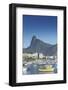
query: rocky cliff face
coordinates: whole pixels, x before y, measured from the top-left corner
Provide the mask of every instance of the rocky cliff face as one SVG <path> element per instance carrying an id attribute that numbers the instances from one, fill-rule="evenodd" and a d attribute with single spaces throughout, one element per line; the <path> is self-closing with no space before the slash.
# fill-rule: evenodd
<path id="1" fill-rule="evenodd" d="M 33 36 L 29 47 L 23 49 L 23 52 L 26 53 L 37 53 L 35 52 L 39 53 L 43 53 L 45 55 L 49 55 L 47 56 L 51 55 L 49 56 L 53 55 L 56 55 L 57 51 L 57 45 L 52 45 L 44 42 L 39 39 L 36 38 L 36 36 Z"/>

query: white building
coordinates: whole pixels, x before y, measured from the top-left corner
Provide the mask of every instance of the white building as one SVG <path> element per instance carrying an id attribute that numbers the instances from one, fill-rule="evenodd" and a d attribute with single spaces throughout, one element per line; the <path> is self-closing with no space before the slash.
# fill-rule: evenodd
<path id="1" fill-rule="evenodd" d="M 39 55 L 39 58 L 43 58 L 44 56 L 41 52 Z"/>
<path id="2" fill-rule="evenodd" d="M 39 53 L 31 53 L 33 54 L 29 53 L 24 53 L 23 55 L 24 57 L 28 57 L 31 58 L 29 57 L 37 58 L 41 58 L 46 57 L 41 53 L 37 54 Z"/>

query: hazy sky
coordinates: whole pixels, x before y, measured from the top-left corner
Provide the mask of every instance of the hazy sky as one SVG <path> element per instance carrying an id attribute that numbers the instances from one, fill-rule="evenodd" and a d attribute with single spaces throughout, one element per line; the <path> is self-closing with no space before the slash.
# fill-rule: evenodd
<path id="1" fill-rule="evenodd" d="M 25 48 L 29 46 L 33 35 L 34 35 L 39 39 L 47 43 L 54 44 L 58 43 L 57 42 L 57 16 L 38 16 L 24 15 L 23 18 L 23 28 L 22 26 L 23 30 L 24 35 L 23 33 L 24 37 L 24 43 L 23 41 L 24 45 L 24 49 Z"/>

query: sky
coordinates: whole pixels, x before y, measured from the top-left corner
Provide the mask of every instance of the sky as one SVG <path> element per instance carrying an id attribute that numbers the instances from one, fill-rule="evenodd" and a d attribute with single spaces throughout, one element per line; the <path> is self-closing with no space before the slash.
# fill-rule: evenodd
<path id="1" fill-rule="evenodd" d="M 23 40 L 24 48 L 27 48 L 29 46 L 33 36 L 35 36 L 39 39 L 45 42 L 46 43 L 53 44 L 53 45 L 57 43 L 57 16 L 43 16 L 29 15 L 25 15 L 21 18 L 24 18 L 22 19 L 23 23 L 23 28 L 22 26 L 23 32 L 23 38 L 24 36 Z"/>

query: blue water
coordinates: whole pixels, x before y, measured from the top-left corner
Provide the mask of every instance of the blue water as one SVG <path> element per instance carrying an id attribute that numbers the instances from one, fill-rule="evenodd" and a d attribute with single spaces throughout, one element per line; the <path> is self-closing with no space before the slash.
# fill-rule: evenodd
<path id="1" fill-rule="evenodd" d="M 31 64 L 29 64 L 25 67 L 26 69 L 26 73 L 24 73 L 28 75 L 33 74 L 41 74 L 41 71 L 40 73 L 39 68 L 42 67 L 42 69 L 45 65 L 32 64 Z M 54 69 L 54 71 L 49 73 L 57 73 L 57 64 L 53 64 L 52 66 Z M 43 72 L 43 74 L 47 73 L 48 72 Z"/>

